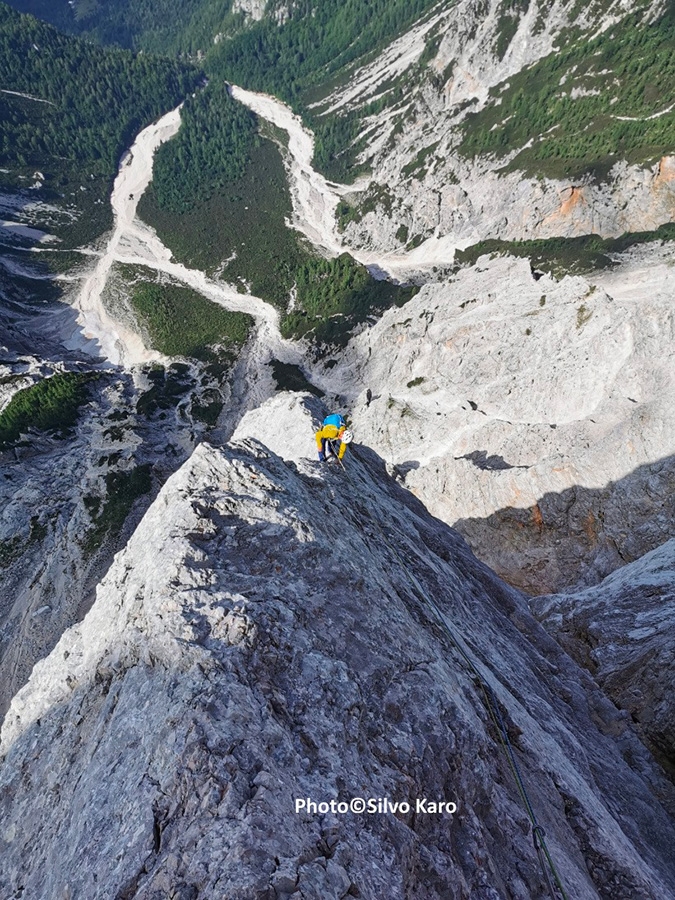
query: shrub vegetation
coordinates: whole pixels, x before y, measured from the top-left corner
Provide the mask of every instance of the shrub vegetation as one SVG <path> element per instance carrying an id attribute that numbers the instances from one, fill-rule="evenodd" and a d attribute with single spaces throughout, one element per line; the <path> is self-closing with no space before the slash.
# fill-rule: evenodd
<path id="1" fill-rule="evenodd" d="M 335 259 L 314 258 L 307 261 L 297 272 L 297 302 L 299 309 L 286 317 L 282 325 L 282 333 L 286 336 L 301 337 L 311 333 L 320 342 L 338 345 L 346 343 L 354 326 L 364 321 L 374 312 L 379 312 L 395 304 L 402 305 L 417 292 L 417 288 L 404 288 L 385 281 L 376 281 L 364 266 L 356 262 L 349 254 L 345 253 Z"/>
<path id="2" fill-rule="evenodd" d="M 44 379 L 29 387 L 18 391 L 12 398 L 0 415 L 0 449 L 6 449 L 17 443 L 20 437 L 31 429 L 46 432 L 50 432 L 59 437 L 64 437 L 69 433 L 78 420 L 81 407 L 89 398 L 89 385 L 96 375 L 89 373 L 60 373 Z"/>
<path id="3" fill-rule="evenodd" d="M 222 346 L 233 348 L 244 343 L 252 323 L 251 318 L 241 313 L 231 312 L 208 300 L 192 289 L 175 285 L 162 285 L 143 282 L 134 286 L 131 295 L 131 304 L 149 335 L 153 347 L 166 355 L 211 359 L 215 356 L 214 349 Z"/>
<path id="4" fill-rule="evenodd" d="M 95 513 L 92 505 L 93 528 L 87 533 L 83 543 L 83 548 L 86 554 L 90 555 L 103 544 L 107 536 L 119 534 L 136 499 L 150 492 L 152 488 L 152 464 L 143 464 L 129 471 L 119 471 L 109 472 L 106 476 L 106 498 L 99 512 Z"/>
<path id="5" fill-rule="evenodd" d="M 613 257 L 637 245 L 658 240 L 675 241 L 675 224 L 669 223 L 660 226 L 656 231 L 627 233 L 617 238 L 604 238 L 594 234 L 568 238 L 563 237 L 515 242 L 492 240 L 483 241 L 455 253 L 455 260 L 460 266 L 473 265 L 481 255 L 509 255 L 528 258 L 535 267 L 551 272 L 555 276 L 561 277 L 566 274 L 582 274 L 601 269 L 612 267 L 614 263 Z"/>

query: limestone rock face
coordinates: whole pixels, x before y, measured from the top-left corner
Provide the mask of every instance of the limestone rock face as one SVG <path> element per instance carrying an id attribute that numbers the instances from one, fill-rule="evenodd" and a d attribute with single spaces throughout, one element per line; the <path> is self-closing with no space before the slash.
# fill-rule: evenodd
<path id="1" fill-rule="evenodd" d="M 539 619 L 573 657 L 592 672 L 599 684 L 619 707 L 629 712 L 642 731 L 658 758 L 675 771 L 675 638 L 673 634 L 675 611 L 675 540 L 670 540 L 661 547 L 609 576 L 597 587 L 567 595 L 553 595 L 534 598 L 531 605 Z"/>
<path id="2" fill-rule="evenodd" d="M 106 479 L 123 478 L 142 464 L 149 473 L 148 455 L 142 448 L 143 438 L 129 428 L 129 412 L 120 423 L 120 409 L 128 405 L 130 391 L 127 378 L 104 375 L 91 391 L 91 398 L 71 434 L 61 437 L 35 432 L 25 435 L 19 445 L 0 453 L 0 567 L 3 589 L 0 598 L 0 717 L 4 716 L 12 696 L 26 681 L 35 662 L 49 652 L 66 628 L 82 617 L 93 600 L 94 588 L 112 560 L 106 533 L 94 537 L 95 511 L 102 512 L 107 499 Z M 20 374 L 23 361 L 14 361 L 8 378 L 16 391 L 54 372 L 46 363 L 29 380 Z"/>
<path id="3" fill-rule="evenodd" d="M 596 583 L 609 572 L 662 544 L 672 534 L 673 512 L 669 499 L 675 486 L 675 408 L 671 401 L 675 376 L 672 336 L 675 331 L 672 299 L 675 293 L 672 271 L 661 251 L 653 250 L 612 272 L 593 279 L 533 277 L 526 260 L 484 258 L 442 285 L 427 285 L 403 308 L 389 310 L 376 325 L 353 340 L 343 358 L 316 383 L 339 391 L 352 409 L 356 438 L 377 451 L 433 513 L 461 530 L 477 554 L 508 581 L 536 594 Z"/>
<path id="4" fill-rule="evenodd" d="M 521 595 L 507 587 L 475 559 L 463 541 L 387 477 L 380 459 L 363 447 L 349 453 L 347 474 L 309 459 L 284 460 L 262 446 L 275 417 L 241 424 L 249 436 L 218 451 L 204 443 L 165 485 L 98 588 L 96 600 L 83 622 L 68 631 L 14 699 L 2 727 L 0 774 L 0 879 L 8 896 L 73 897 L 327 898 L 536 898 L 546 896 L 529 824 L 480 690 L 457 646 L 461 646 L 495 692 L 531 799 L 566 889 L 574 898 L 662 898 L 675 893 L 673 790 L 634 735 L 629 722 L 531 617 Z M 296 799 L 348 802 L 356 797 L 412 802 L 412 810 L 368 815 L 295 812 Z M 311 447 L 315 413 L 310 405 L 294 412 L 299 441 Z M 452 816 L 414 811 L 418 797 L 458 803 Z"/>
<path id="5" fill-rule="evenodd" d="M 267 0 L 233 0 L 232 9 L 232 13 L 243 12 L 247 20 L 258 21 L 264 17 Z"/>
<path id="6" fill-rule="evenodd" d="M 568 181 L 532 177 L 520 171 L 507 174 L 491 170 L 486 160 L 467 161 L 453 155 L 451 146 L 445 147 L 437 124 L 429 138 L 429 146 L 437 147 L 438 161 L 420 178 L 403 178 L 400 173 L 422 152 L 417 142 L 406 151 L 376 163 L 377 179 L 366 191 L 351 193 L 352 203 L 372 208 L 356 222 L 346 225 L 344 232 L 349 243 L 356 248 L 391 253 L 402 250 L 413 237 L 423 245 L 413 255 L 424 261 L 426 247 L 437 258 L 436 244 L 440 239 L 449 248 L 443 263 L 452 264 L 453 248 L 463 248 L 485 240 L 518 241 L 597 234 L 606 238 L 619 236 L 627 232 L 651 231 L 675 219 L 675 182 L 672 178 L 673 157 L 664 157 L 645 169 L 622 162 L 613 167 L 611 180 L 601 183 Z M 505 165 L 502 159 L 492 165 Z"/>
<path id="7" fill-rule="evenodd" d="M 281 392 L 270 398 L 260 406 L 247 412 L 239 422 L 232 436 L 232 441 L 241 441 L 250 438 L 264 441 L 267 448 L 288 461 L 300 462 L 316 458 L 317 453 L 313 433 L 320 428 L 325 414 L 323 406 L 319 400 L 305 394 Z"/>

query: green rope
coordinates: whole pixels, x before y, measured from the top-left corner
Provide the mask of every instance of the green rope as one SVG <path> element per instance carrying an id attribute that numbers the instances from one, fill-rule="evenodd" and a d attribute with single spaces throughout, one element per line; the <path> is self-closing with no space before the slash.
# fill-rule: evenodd
<path id="1" fill-rule="evenodd" d="M 546 843 L 544 830 L 539 824 L 524 783 L 506 727 L 499 708 L 499 704 L 493 689 L 485 679 L 448 623 L 444 614 L 433 599 L 427 595 L 415 575 L 411 572 L 403 559 L 387 538 L 376 518 L 369 514 L 383 540 L 407 577 L 419 599 L 431 609 L 436 619 L 446 632 L 452 644 L 460 654 L 481 688 L 486 706 L 500 737 L 500 742 L 532 826 L 533 844 L 552 900 L 558 900 L 554 886 L 551 880 L 551 873 L 563 900 L 569 900 Z M 337 459 L 348 479 L 353 482 L 349 473 L 342 461 Z M 548 864 L 547 868 L 544 858 Z"/>

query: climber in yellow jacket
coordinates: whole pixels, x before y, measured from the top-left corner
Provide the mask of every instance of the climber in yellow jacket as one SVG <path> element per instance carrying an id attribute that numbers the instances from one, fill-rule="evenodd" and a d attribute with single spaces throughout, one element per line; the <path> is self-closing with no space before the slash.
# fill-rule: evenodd
<path id="1" fill-rule="evenodd" d="M 319 460 L 323 462 L 328 458 L 336 456 L 340 461 L 343 457 L 347 446 L 353 439 L 353 433 L 348 429 L 342 416 L 336 414 L 326 417 L 320 430 L 315 434 Z"/>

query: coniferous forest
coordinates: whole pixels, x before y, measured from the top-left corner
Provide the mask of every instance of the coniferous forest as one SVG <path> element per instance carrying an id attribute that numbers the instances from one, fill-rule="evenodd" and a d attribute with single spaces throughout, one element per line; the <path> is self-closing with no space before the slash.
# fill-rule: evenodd
<path id="1" fill-rule="evenodd" d="M 52 3 L 48 0 L 11 0 L 14 8 L 41 16 L 62 29 L 103 43 L 170 54 L 200 55 L 209 76 L 230 80 L 247 88 L 274 93 L 301 113 L 316 133 L 316 164 L 332 179 L 346 179 L 352 174 L 341 153 L 358 131 L 358 124 L 353 118 L 317 117 L 307 105 L 321 86 L 341 78 L 351 63 L 372 54 L 435 5 L 433 0 L 302 0 L 288 9 L 288 19 L 279 21 L 273 13 L 281 4 L 271 3 L 263 20 L 245 25 L 242 13 L 231 13 L 231 0 L 122 0 L 118 4 L 97 0 L 77 0 Z"/>
<path id="2" fill-rule="evenodd" d="M 21 16 L 2 3 L 0 7 L 0 84 L 8 86 L 0 95 L 0 158 L 5 166 L 45 165 L 50 160 L 68 161 L 89 171 L 113 175 L 120 155 L 141 128 L 180 102 L 202 77 L 197 68 L 177 61 L 115 49 L 103 50 L 86 42 L 59 34 L 54 28 L 30 16 Z"/>
<path id="3" fill-rule="evenodd" d="M 21 12 L 29 13 L 52 24 L 61 31 L 104 45 L 114 44 L 129 49 L 172 55 L 197 52 L 208 47 L 217 33 L 228 31 L 242 21 L 243 15 L 230 14 L 231 0 L 11 0 L 10 5 Z"/>
<path id="4" fill-rule="evenodd" d="M 187 99 L 181 111 L 181 128 L 176 138 L 160 147 L 156 154 L 153 172 L 153 188 L 157 202 L 162 208 L 179 213 L 191 210 L 199 203 L 207 200 L 227 183 L 239 178 L 246 169 L 257 128 L 255 118 L 249 110 L 232 99 L 225 84 L 215 82 Z"/>

